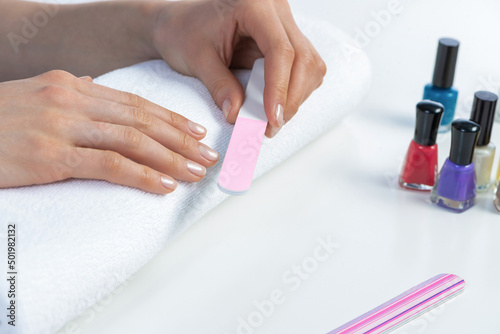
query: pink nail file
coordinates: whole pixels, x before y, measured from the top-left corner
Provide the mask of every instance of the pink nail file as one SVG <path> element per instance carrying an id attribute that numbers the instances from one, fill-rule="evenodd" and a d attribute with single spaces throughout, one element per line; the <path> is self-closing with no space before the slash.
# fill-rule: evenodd
<path id="1" fill-rule="evenodd" d="M 391 300 L 368 312 L 346 324 L 328 333 L 329 334 L 362 334 L 360 333 L 372 334 L 387 333 L 400 327 L 435 307 L 462 293 L 465 286 L 465 281 L 461 278 L 455 275 L 447 274 L 441 274 L 430 279 L 416 286 Z"/>
<path id="2" fill-rule="evenodd" d="M 220 190 L 230 195 L 242 195 L 249 190 L 253 177 L 264 135 L 268 121 L 265 113 L 263 101 L 263 95 L 265 83 L 264 78 L 264 59 L 262 58 L 255 61 L 246 90 L 245 99 L 237 118 L 219 176 L 218 183 Z"/>

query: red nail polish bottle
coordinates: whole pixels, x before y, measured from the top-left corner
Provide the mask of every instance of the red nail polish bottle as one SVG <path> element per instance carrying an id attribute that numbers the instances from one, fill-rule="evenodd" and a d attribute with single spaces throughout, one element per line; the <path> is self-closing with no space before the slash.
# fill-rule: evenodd
<path id="1" fill-rule="evenodd" d="M 416 124 L 414 138 L 411 142 L 407 153 L 399 181 L 401 186 L 405 188 L 417 190 L 430 191 L 435 183 L 438 169 L 438 151 L 436 141 L 439 126 L 444 110 L 444 108 L 442 104 L 428 100 L 425 100 L 418 103 L 416 107 Z"/>

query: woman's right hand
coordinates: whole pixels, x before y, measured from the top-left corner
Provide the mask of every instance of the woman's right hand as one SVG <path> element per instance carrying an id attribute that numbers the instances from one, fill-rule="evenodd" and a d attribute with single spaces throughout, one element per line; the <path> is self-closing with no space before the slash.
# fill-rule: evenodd
<path id="1" fill-rule="evenodd" d="M 206 134 L 205 128 L 171 111 L 150 102 L 136 95 L 112 89 L 93 83 L 90 77 L 78 78 L 64 71 L 51 71 L 29 79 L 0 83 L 0 188 L 48 183 L 69 178 L 99 179 L 144 190 L 152 193 L 163 194 L 172 192 L 177 186 L 176 180 L 195 182 L 203 179 L 207 167 L 213 166 L 218 161 L 218 154 L 207 146 L 199 142 Z"/>

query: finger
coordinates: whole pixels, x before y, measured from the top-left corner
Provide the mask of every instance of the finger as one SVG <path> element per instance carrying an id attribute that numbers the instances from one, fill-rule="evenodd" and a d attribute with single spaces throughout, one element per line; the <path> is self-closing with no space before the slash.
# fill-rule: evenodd
<path id="1" fill-rule="evenodd" d="M 94 103 L 89 104 L 85 109 L 87 114 L 91 120 L 98 122 L 115 124 L 134 128 L 166 148 L 200 164 L 206 167 L 213 166 L 217 161 L 219 156 L 218 153 L 191 136 L 167 123 L 146 111 L 137 107 L 124 106 L 115 102 L 94 99 Z M 72 133 L 80 133 L 82 129 L 77 128 L 69 130 Z M 85 143 L 76 141 L 74 145 L 85 145 Z M 80 135 L 76 138 L 81 140 L 82 136 Z M 89 129 L 86 131 L 93 131 L 96 129 Z"/>
<path id="2" fill-rule="evenodd" d="M 220 58 L 215 51 L 211 51 L 209 54 L 203 53 L 199 60 L 197 68 L 194 70 L 195 74 L 206 86 L 216 103 L 222 111 L 227 121 L 231 123 L 234 123 L 244 99 L 244 90 L 240 83 L 228 68 L 228 67 Z"/>
<path id="3" fill-rule="evenodd" d="M 165 174 L 159 172 L 149 167 L 137 163 L 113 151 L 105 151 L 87 148 L 75 148 L 77 154 L 82 157 L 82 162 L 73 170 L 72 177 L 80 178 L 105 180 L 109 182 L 141 189 L 145 191 L 160 194 L 165 194 L 170 193 L 176 189 L 177 183 L 173 178 Z"/>
<path id="4" fill-rule="evenodd" d="M 302 63 L 296 60 L 294 61 L 294 65 L 291 76 L 290 81 L 287 104 L 284 113 L 284 121 L 283 125 L 287 123 L 297 112 L 300 106 L 316 87 L 311 85 L 317 80 L 311 80 L 310 76 L 310 72 L 308 72 L 308 68 Z M 266 130 L 265 135 L 270 138 L 273 138 L 280 130 L 283 126 L 277 127 L 269 124 Z"/>
<path id="5" fill-rule="evenodd" d="M 275 127 L 268 123 L 266 128 L 265 135 L 266 137 L 271 138 L 275 137 L 279 132 L 282 128 L 283 127 Z"/>
<path id="6" fill-rule="evenodd" d="M 297 26 L 295 22 L 288 6 L 280 6 L 278 12 L 286 32 L 295 51 L 295 56 L 292 69 L 288 91 L 287 102 L 284 113 L 284 123 L 288 122 L 298 111 L 303 102 L 307 99 L 314 90 L 320 86 L 326 73 L 326 67 L 323 61 L 314 47 Z M 271 126 L 266 129 L 266 136 L 273 137 L 279 132 L 279 128 Z"/>
<path id="7" fill-rule="evenodd" d="M 112 101 L 121 104 L 141 109 L 149 113 L 154 115 L 158 118 L 171 125 L 177 129 L 188 134 L 194 138 L 199 140 L 205 137 L 207 131 L 206 128 L 201 125 L 187 119 L 187 118 L 151 102 L 135 94 L 117 90 L 97 84 L 88 82 L 82 80 L 75 84 L 75 89 L 82 94 L 104 100 Z"/>
<path id="8" fill-rule="evenodd" d="M 80 137 L 77 139 L 75 144 L 84 147 L 103 150 L 113 151 L 140 164 L 147 166 L 162 173 L 169 175 L 176 179 L 191 182 L 196 182 L 202 179 L 206 173 L 206 168 L 199 164 L 186 158 L 183 156 L 168 149 L 136 129 L 131 127 L 106 123 L 94 122 L 88 122 L 81 125 Z M 98 131 L 99 136 L 86 137 L 85 134 L 93 132 Z"/>
<path id="9" fill-rule="evenodd" d="M 298 28 L 289 9 L 283 7 L 284 14 L 281 15 L 284 27 L 295 50 L 295 57 L 290 80 L 287 103 L 284 115 L 285 123 L 291 119 L 297 112 L 300 106 L 321 83 L 326 73 L 326 66 L 314 47 Z"/>
<path id="10" fill-rule="evenodd" d="M 247 32 L 254 39 L 265 58 L 265 78 L 264 105 L 269 123 L 273 126 L 279 127 L 283 125 L 283 121 L 284 106 L 286 106 L 288 89 L 289 83 L 295 52 L 283 26 L 274 10 L 270 10 L 269 6 L 255 6 L 253 11 L 240 18 L 239 22 L 243 30 Z"/>

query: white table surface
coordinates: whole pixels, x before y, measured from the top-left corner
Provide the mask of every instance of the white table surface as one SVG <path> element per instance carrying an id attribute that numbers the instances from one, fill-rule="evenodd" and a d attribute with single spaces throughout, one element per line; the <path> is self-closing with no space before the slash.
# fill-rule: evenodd
<path id="1" fill-rule="evenodd" d="M 238 318 L 246 319 L 257 309 L 253 302 L 268 299 L 274 290 L 282 291 L 284 301 L 252 329 L 240 333 L 326 333 L 427 279 L 441 273 L 452 273 L 463 277 L 467 283 L 464 294 L 401 329 L 396 333 L 500 333 L 500 216 L 493 207 L 491 193 L 480 197 L 477 206 L 462 214 L 455 214 L 431 205 L 427 194 L 401 190 L 396 183 L 401 164 L 413 134 L 414 109 L 421 96 L 424 84 L 431 80 L 438 37 L 454 36 L 462 42 L 455 84 L 460 91 L 457 114 L 468 118 L 474 90 L 499 88 L 500 80 L 500 2 L 496 0 L 400 0 L 402 10 L 365 48 L 373 63 L 373 87 L 364 104 L 337 127 L 255 182 L 250 192 L 243 197 L 230 198 L 195 224 L 115 292 L 69 324 L 61 333 L 181 333 L 238 334 Z M 353 35 L 372 21 L 371 12 L 387 8 L 388 0 L 353 0 L 345 1 L 319 0 L 291 0 L 293 12 L 328 20 Z M 282 277 L 291 277 L 290 268 L 311 260 L 318 238 L 329 238 L 338 246 L 330 256 L 301 280 L 298 288 Z M 448 153 L 450 139 L 448 135 L 439 137 L 441 165 Z M 495 123 L 493 141 L 500 144 L 500 123 Z"/>

